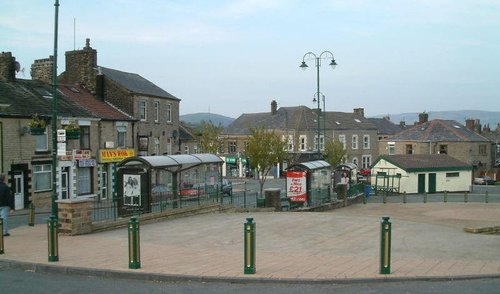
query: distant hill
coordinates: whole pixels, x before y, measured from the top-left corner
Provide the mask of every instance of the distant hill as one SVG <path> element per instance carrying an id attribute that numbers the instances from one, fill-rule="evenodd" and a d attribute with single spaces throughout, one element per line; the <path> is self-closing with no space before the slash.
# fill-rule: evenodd
<path id="1" fill-rule="evenodd" d="M 428 111 L 429 116 L 429 120 L 435 119 L 454 120 L 465 126 L 465 119 L 479 119 L 482 126 L 489 124 L 490 128 L 494 129 L 498 123 L 500 123 L 500 111 L 491 111 L 469 110 L 462 110 L 460 111 Z M 403 113 L 399 114 L 388 114 L 390 119 L 393 123 L 397 124 L 401 121 L 405 121 L 407 125 L 411 125 L 418 121 L 418 117 L 419 113 Z M 377 114 L 376 118 L 381 118 L 388 115 L 378 115 Z"/>
<path id="2" fill-rule="evenodd" d="M 203 121 L 208 122 L 213 122 L 211 123 L 217 126 L 220 124 L 220 125 L 225 128 L 235 120 L 236 119 L 232 118 L 226 116 L 210 113 L 196 113 L 192 114 L 188 114 L 182 115 L 180 116 L 180 120 L 192 126 L 196 126 L 200 125 Z"/>

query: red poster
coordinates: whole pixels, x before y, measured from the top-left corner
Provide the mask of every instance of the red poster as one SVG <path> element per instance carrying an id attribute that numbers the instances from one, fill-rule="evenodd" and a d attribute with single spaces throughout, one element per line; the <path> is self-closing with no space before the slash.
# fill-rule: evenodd
<path id="1" fill-rule="evenodd" d="M 296 202 L 307 202 L 306 176 L 306 172 L 300 171 L 287 171 L 287 197 L 291 199 L 291 201 Z"/>

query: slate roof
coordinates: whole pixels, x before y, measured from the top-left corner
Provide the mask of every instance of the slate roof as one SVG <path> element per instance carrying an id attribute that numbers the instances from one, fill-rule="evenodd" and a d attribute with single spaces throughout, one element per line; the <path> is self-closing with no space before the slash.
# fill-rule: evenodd
<path id="1" fill-rule="evenodd" d="M 119 110 L 108 103 L 97 98 L 89 92 L 78 85 L 60 85 L 59 90 L 65 94 L 71 101 L 90 112 L 93 116 L 98 117 L 104 120 L 136 121 L 137 120 L 124 113 Z"/>
<path id="2" fill-rule="evenodd" d="M 100 66 L 99 68 L 104 75 L 108 78 L 114 81 L 130 91 L 134 93 L 147 95 L 170 99 L 181 100 L 174 96 L 157 86 L 148 80 L 139 75 L 134 73 L 130 73 L 108 68 Z"/>
<path id="3" fill-rule="evenodd" d="M 8 82 L 0 81 L 0 104 L 4 105 L 0 109 L 0 115 L 5 116 L 28 118 L 36 113 L 42 116 L 51 117 L 52 111 L 52 91 L 51 86 L 40 81 L 34 80 L 30 80 L 16 79 L 14 82 Z M 57 108 L 57 112 L 58 116 L 77 117 L 93 117 L 92 113 L 88 111 L 72 101 L 66 96 L 62 92 L 58 91 Z"/>
<path id="4" fill-rule="evenodd" d="M 187 126 L 182 122 L 180 122 L 179 127 L 179 139 L 182 141 L 192 141 L 196 140 L 195 131 L 191 129 L 191 128 Z"/>
<path id="5" fill-rule="evenodd" d="M 341 112 L 326 112 L 325 114 L 326 120 L 325 129 L 342 130 L 377 130 L 376 126 L 372 122 L 366 118 L 358 114 L 353 113 Z"/>
<path id="6" fill-rule="evenodd" d="M 389 162 L 395 165 L 408 172 L 411 172 L 427 170 L 472 170 L 472 165 L 466 163 L 456 159 L 448 155 L 444 154 L 406 154 L 402 155 L 380 155 L 374 164 L 375 166 L 380 160 L 384 159 Z"/>
<path id="7" fill-rule="evenodd" d="M 376 126 L 378 133 L 378 134 L 389 135 L 394 135 L 404 130 L 399 124 L 395 124 L 389 120 L 384 118 L 368 118 L 369 121 Z"/>
<path id="8" fill-rule="evenodd" d="M 386 139 L 392 141 L 412 141 L 423 142 L 421 141 L 430 142 L 441 141 L 452 142 L 486 142 L 489 140 L 469 130 L 459 123 L 453 120 L 447 120 L 435 119 L 428 122 L 414 126 Z"/>
<path id="9" fill-rule="evenodd" d="M 270 112 L 256 113 L 244 113 L 229 125 L 224 132 L 227 134 L 234 134 L 245 135 L 250 134 L 250 128 L 262 127 L 266 129 L 274 129 L 304 131 L 317 131 L 317 111 L 304 106 L 296 106 L 294 107 L 280 107 L 275 115 Z M 376 127 L 367 119 L 357 114 L 340 112 L 326 112 L 324 128 L 336 130 L 376 130 Z M 321 120 L 321 126 L 323 129 L 323 120 Z"/>

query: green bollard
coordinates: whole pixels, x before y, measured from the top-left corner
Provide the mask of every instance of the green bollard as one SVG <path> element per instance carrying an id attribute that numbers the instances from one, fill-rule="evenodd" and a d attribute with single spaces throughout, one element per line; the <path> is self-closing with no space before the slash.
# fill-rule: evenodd
<path id="1" fill-rule="evenodd" d="M 58 250 L 58 222 L 57 218 L 53 215 L 51 215 L 47 221 L 48 236 L 48 261 L 51 262 L 55 262 L 59 261 Z"/>
<path id="2" fill-rule="evenodd" d="M 407 198 L 406 191 L 404 191 L 403 194 L 403 203 L 407 204 L 405 203 L 407 203 Z"/>
<path id="3" fill-rule="evenodd" d="M 363 196 L 363 204 L 366 204 L 367 203 L 367 199 L 366 195 L 363 194 L 362 198 Z"/>
<path id="4" fill-rule="evenodd" d="M 485 203 L 488 203 L 489 201 L 489 191 L 486 191 L 485 194 Z"/>
<path id="5" fill-rule="evenodd" d="M 391 252 L 391 225 L 390 220 L 389 222 L 390 217 L 383 217 L 381 224 L 381 239 L 380 270 L 380 274 L 390 274 Z"/>
<path id="6" fill-rule="evenodd" d="M 444 194 L 444 202 L 447 203 L 447 198 L 448 194 L 447 196 L 447 191 L 445 191 Z"/>
<path id="7" fill-rule="evenodd" d="M 255 228 L 256 224 L 253 222 L 253 218 L 247 218 L 247 222 L 244 225 L 244 274 L 255 274 L 256 270 L 255 265 L 255 251 L 256 247 L 255 236 Z"/>
<path id="8" fill-rule="evenodd" d="M 424 198 L 423 202 L 426 203 L 427 203 L 427 200 L 428 194 L 426 191 L 424 194 Z"/>
<path id="9" fill-rule="evenodd" d="M 0 254 L 4 254 L 4 244 L 3 227 L 3 218 L 0 218 Z"/>
<path id="10" fill-rule="evenodd" d="M 128 228 L 129 262 L 129 269 L 138 269 L 141 267 L 140 260 L 140 231 L 139 222 L 135 217 L 131 217 L 131 218 L 128 224 Z"/>
<path id="11" fill-rule="evenodd" d="M 467 203 L 468 203 L 468 194 L 467 190 L 464 194 L 464 202 Z"/>
<path id="12" fill-rule="evenodd" d="M 33 203 L 30 203 L 29 208 L 28 221 L 28 225 L 30 226 L 34 226 L 35 222 L 35 207 Z"/>

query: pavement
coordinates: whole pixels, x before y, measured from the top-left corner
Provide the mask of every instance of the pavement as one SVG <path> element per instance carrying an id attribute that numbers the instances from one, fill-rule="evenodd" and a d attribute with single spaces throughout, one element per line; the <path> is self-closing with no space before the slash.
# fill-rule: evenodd
<path id="1" fill-rule="evenodd" d="M 4 238 L 5 254 L 0 255 L 0 268 L 8 268 L 43 272 L 70 273 L 97 276 L 165 281 L 213 281 L 247 283 L 252 282 L 311 283 L 347 283 L 377 281 L 432 280 L 446 280 L 500 277 L 500 235 L 472 234 L 464 231 L 465 227 L 474 228 L 500 225 L 500 203 L 370 203 L 354 205 L 326 212 L 253 212 L 247 213 L 227 212 L 198 215 L 141 225 L 140 232 L 141 269 L 128 269 L 128 238 L 127 229 L 123 229 L 77 236 L 59 236 L 59 262 L 48 262 L 47 225 L 42 223 L 31 227 L 25 225 L 11 229 L 11 236 Z M 256 274 L 244 274 L 243 227 L 247 217 L 252 217 L 256 224 Z M 391 274 L 380 274 L 380 224 L 382 216 L 389 216 L 392 224 Z"/>

